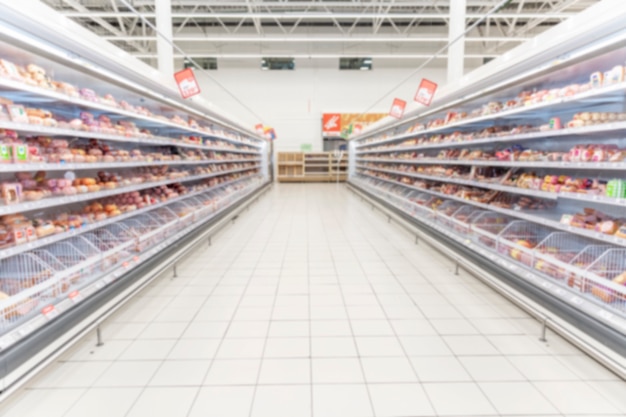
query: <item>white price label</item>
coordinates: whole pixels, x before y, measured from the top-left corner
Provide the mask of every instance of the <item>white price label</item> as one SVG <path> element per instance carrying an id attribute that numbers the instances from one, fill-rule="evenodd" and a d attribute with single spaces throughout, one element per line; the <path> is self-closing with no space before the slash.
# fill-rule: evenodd
<path id="1" fill-rule="evenodd" d="M 575 297 L 574 297 L 570 300 L 572 304 L 578 305 L 582 305 L 584 302 L 581 298 Z"/>

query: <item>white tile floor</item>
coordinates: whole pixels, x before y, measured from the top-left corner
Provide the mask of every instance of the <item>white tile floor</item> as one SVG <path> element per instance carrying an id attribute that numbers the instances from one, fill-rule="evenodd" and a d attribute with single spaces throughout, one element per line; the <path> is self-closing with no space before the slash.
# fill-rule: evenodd
<path id="1" fill-rule="evenodd" d="M 96 349 L 93 337 L 86 339 L 0 409 L 4 417 L 266 417 L 536 416 L 614 416 L 626 414 L 626 384 L 554 334 L 546 344 L 538 341 L 539 325 L 492 290 L 466 274 L 454 276 L 451 263 L 424 245 L 416 246 L 411 238 L 339 185 L 279 185 L 214 241 L 214 246 L 200 249 L 180 267 L 178 278 L 163 277 L 103 326 L 105 345 Z"/>

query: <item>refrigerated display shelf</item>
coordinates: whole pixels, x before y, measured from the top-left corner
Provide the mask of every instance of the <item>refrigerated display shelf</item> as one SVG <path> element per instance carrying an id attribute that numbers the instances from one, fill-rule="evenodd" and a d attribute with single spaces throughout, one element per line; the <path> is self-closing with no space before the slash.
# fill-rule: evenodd
<path id="1" fill-rule="evenodd" d="M 38 201 L 24 202 L 7 205 L 0 205 L 0 215 L 4 215 L 24 212 L 76 203 L 115 195 L 128 192 L 139 191 L 150 188 L 181 182 L 187 182 L 205 179 L 217 176 L 250 170 L 260 169 L 259 164 L 254 167 L 249 167 L 226 171 L 220 171 L 207 174 L 198 175 L 147 183 L 143 183 L 121 187 L 109 190 L 105 190 L 71 196 L 45 198 Z"/>
<path id="2" fill-rule="evenodd" d="M 402 186 L 409 189 L 426 193 L 446 199 L 462 202 L 476 207 L 491 211 L 496 212 L 520 219 L 525 220 L 555 229 L 606 243 L 612 244 L 626 248 L 626 239 L 614 235 L 610 235 L 575 227 L 561 223 L 553 218 L 560 218 L 562 213 L 551 211 L 534 211 L 535 214 L 518 210 L 503 208 L 470 200 L 423 188 L 417 187 L 393 180 L 386 179 L 370 175 L 361 172 L 360 175 L 380 181 Z"/>
<path id="3" fill-rule="evenodd" d="M 403 197 L 379 188 L 366 182 L 353 178 L 349 182 L 361 189 L 368 190 L 371 195 L 384 195 L 384 201 L 405 213 L 422 224 L 445 236 L 454 240 L 459 244 L 510 271 L 518 277 L 527 281 L 573 306 L 599 321 L 626 335 L 626 305 L 615 310 L 607 311 L 607 305 L 594 298 L 588 293 L 575 291 L 564 282 L 560 282 L 553 277 L 545 275 L 540 272 L 501 254 L 474 241 L 471 235 L 460 234 L 436 221 L 441 215 L 437 211 L 412 203 L 404 198 L 404 205 L 396 202 Z M 613 290 L 620 291 L 626 301 L 626 289 L 612 284 L 580 269 L 569 266 L 580 278 L 588 280 L 596 285 L 609 287 Z M 417 206 L 419 211 L 430 216 L 431 219 L 406 208 L 412 205 Z"/>
<path id="4" fill-rule="evenodd" d="M 427 165 L 448 165 L 481 166 L 505 167 L 516 168 L 548 168 L 546 169 L 597 170 L 601 171 L 610 170 L 626 170 L 626 162 L 573 162 L 551 161 L 516 161 L 482 160 L 469 160 L 465 159 L 455 160 L 450 160 L 431 158 L 399 159 L 378 158 L 356 158 L 357 162 L 391 163 L 398 164 Z"/>
<path id="5" fill-rule="evenodd" d="M 496 183 L 490 183 L 468 180 L 457 178 L 451 176 L 445 177 L 434 176 L 390 170 L 368 166 L 358 165 L 356 167 L 361 169 L 365 169 L 416 178 L 433 181 L 451 183 L 470 186 L 487 189 L 495 190 L 515 194 L 539 197 L 544 199 L 553 200 L 557 199 L 556 193 L 547 192 L 538 190 L 525 189 L 514 187 L 501 185 Z"/>
<path id="6" fill-rule="evenodd" d="M 355 167 L 362 169 L 368 169 L 376 171 L 433 181 L 451 183 L 506 192 L 513 194 L 532 196 L 549 200 L 566 199 L 575 201 L 619 207 L 626 207 L 626 198 L 617 198 L 600 195 L 570 192 L 550 192 L 539 190 L 522 188 L 486 182 L 468 180 L 452 177 L 442 177 L 399 171 L 361 165 Z"/>
<path id="7" fill-rule="evenodd" d="M 220 198 L 220 207 L 203 206 L 194 212 L 181 217 L 174 216 L 167 222 L 162 224 L 147 234 L 138 236 L 134 239 L 116 246 L 111 250 L 92 257 L 85 261 L 43 282 L 48 289 L 52 289 L 67 279 L 78 270 L 92 264 L 96 265 L 111 254 L 121 253 L 142 241 L 154 241 L 154 237 L 159 237 L 169 229 L 174 229 L 170 235 L 162 239 L 158 239 L 156 243 L 138 253 L 132 250 L 125 256 L 117 260 L 113 268 L 91 277 L 83 284 L 57 295 L 54 301 L 41 300 L 43 307 L 36 310 L 37 306 L 33 306 L 32 314 L 21 323 L 2 323 L 8 327 L 5 334 L 0 337 L 0 350 L 4 350 L 48 323 L 52 319 L 65 312 L 123 276 L 146 261 L 154 257 L 197 227 L 199 223 L 204 223 L 239 202 L 258 189 L 259 182 L 252 182 L 245 187 Z M 0 300 L 0 310 L 5 316 L 16 305 L 20 303 L 19 298 L 26 300 L 36 292 L 42 293 L 42 289 L 38 288 L 30 291 L 23 291 L 8 299 Z M 220 191 L 218 186 L 216 190 L 203 190 L 207 193 Z M 223 183 L 221 187 L 227 186 Z"/>
<path id="8" fill-rule="evenodd" d="M 127 143 L 136 143 L 142 145 L 174 146 L 178 147 L 211 151 L 220 151 L 247 154 L 259 154 L 258 150 L 250 150 L 234 148 L 217 147 L 203 144 L 196 144 L 177 139 L 155 136 L 127 136 L 80 130 L 68 129 L 20 123 L 2 120 L 0 123 L 0 129 L 6 129 L 15 131 L 24 135 L 33 135 L 71 137 L 77 137 L 89 139 L 95 139 Z M 241 146 L 250 146 L 247 144 L 237 144 Z"/>
<path id="9" fill-rule="evenodd" d="M 0 89 L 8 89 L 22 93 L 30 93 L 34 96 L 28 96 L 21 93 L 17 102 L 36 102 L 43 97 L 57 101 L 55 102 L 76 106 L 85 110 L 96 110 L 109 113 L 113 115 L 123 116 L 135 120 L 151 123 L 156 126 L 168 127 L 177 130 L 194 134 L 213 139 L 226 141 L 235 144 L 250 146 L 258 148 L 262 146 L 251 141 L 242 141 L 217 134 L 185 126 L 166 120 L 141 114 L 105 104 L 86 100 L 78 97 L 74 97 L 43 88 L 4 78 L 0 78 Z"/>
<path id="10" fill-rule="evenodd" d="M 495 120 L 501 121 L 506 120 L 510 116 L 523 115 L 531 119 L 546 114 L 538 111 L 542 111 L 548 108 L 564 112 L 578 109 L 621 101 L 626 89 L 626 82 L 613 85 L 593 89 L 575 95 L 575 96 L 554 99 L 549 101 L 531 105 L 518 107 L 483 116 L 468 118 L 455 122 L 433 128 L 396 136 L 379 141 L 369 142 L 355 148 L 360 149 L 398 141 L 414 137 L 432 133 L 440 133 L 462 127 L 471 127 L 480 123 Z M 603 101 L 596 101 L 591 99 L 603 98 L 607 99 Z M 516 117 L 512 120 L 520 120 L 520 117 Z M 589 100 L 587 103 L 583 100 Z"/>
<path id="11" fill-rule="evenodd" d="M 261 159 L 235 159 L 231 160 L 186 160 L 166 161 L 156 160 L 149 162 L 115 162 L 107 163 L 103 162 L 89 163 L 46 163 L 0 164 L 0 173 L 26 172 L 31 171 L 62 171 L 107 169 L 116 168 L 134 168 L 141 167 L 195 165 L 221 164 L 234 163 L 261 162 Z"/>
<path id="12" fill-rule="evenodd" d="M 595 134 L 612 134 L 617 132 L 626 131 L 626 122 L 614 122 L 609 123 L 572 128 L 556 129 L 511 135 L 498 135 L 470 140 L 456 141 L 445 141 L 434 143 L 428 143 L 408 146 L 388 147 L 355 152 L 359 155 L 377 153 L 388 153 L 406 151 L 414 151 L 432 149 L 440 149 L 460 147 L 471 147 L 487 145 L 491 145 L 495 143 L 503 143 L 518 142 L 540 140 L 555 137 L 565 137 L 569 136 L 576 137 Z M 396 140 L 408 139 L 422 135 L 422 131 L 418 134 L 404 135 Z"/>
<path id="13" fill-rule="evenodd" d="M 35 240 L 27 243 L 14 246 L 0 250 L 0 260 L 39 248 L 74 237 L 105 226 L 136 216 L 173 203 L 182 201 L 188 198 L 206 193 L 228 185 L 234 184 L 258 176 L 258 172 L 247 176 L 238 178 L 199 190 L 188 193 L 172 199 L 147 206 L 143 208 L 124 213 L 120 215 L 85 225 L 79 228 L 56 234 Z"/>

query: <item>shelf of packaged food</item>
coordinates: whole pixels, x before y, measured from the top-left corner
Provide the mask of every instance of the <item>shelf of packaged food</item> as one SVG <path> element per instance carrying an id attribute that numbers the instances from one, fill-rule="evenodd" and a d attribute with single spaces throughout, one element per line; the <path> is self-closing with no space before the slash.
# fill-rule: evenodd
<path id="1" fill-rule="evenodd" d="M 23 202 L 9 205 L 0 205 L 0 215 L 4 215 L 25 212 L 76 203 L 115 195 L 128 192 L 139 191 L 146 189 L 175 183 L 192 181 L 206 179 L 217 176 L 239 172 L 250 170 L 259 169 L 259 165 L 252 167 L 241 168 L 233 170 L 215 172 L 207 174 L 189 176 L 181 178 L 164 180 L 155 182 L 143 183 L 94 192 L 69 196 L 45 198 L 38 201 Z"/>
<path id="2" fill-rule="evenodd" d="M 314 168 L 327 167 L 329 166 L 328 162 L 324 163 L 307 163 L 305 164 L 305 168 Z"/>
<path id="3" fill-rule="evenodd" d="M 532 196 L 550 200 L 565 199 L 589 203 L 620 207 L 626 207 L 626 198 L 616 198 L 603 195 L 569 192 L 560 192 L 556 193 L 533 189 L 528 189 L 485 182 L 467 180 L 451 177 L 439 177 L 378 168 L 361 165 L 357 165 L 357 168 L 366 169 L 428 180 L 465 185 L 495 190 L 515 194 Z"/>
<path id="4" fill-rule="evenodd" d="M 538 116 L 537 111 L 542 111 L 549 108 L 562 112 L 576 109 L 580 109 L 586 106 L 592 106 L 609 103 L 622 100 L 624 91 L 626 88 L 626 83 L 622 82 L 614 85 L 589 90 L 570 97 L 559 98 L 544 102 L 526 106 L 521 106 L 491 114 L 472 118 L 468 118 L 455 122 L 433 128 L 403 134 L 379 141 L 366 143 L 356 148 L 359 149 L 369 147 L 432 133 L 439 133 L 458 128 L 463 126 L 467 127 L 496 119 L 500 120 L 505 120 L 510 116 L 522 115 L 532 118 Z M 603 98 L 607 100 L 594 100 Z M 515 117 L 518 121 L 521 117 Z M 586 103 L 585 100 L 591 100 Z"/>
<path id="5" fill-rule="evenodd" d="M 435 220 L 431 220 L 424 216 L 417 216 L 415 211 L 407 210 L 406 206 L 416 205 L 405 199 L 405 205 L 393 203 L 397 199 L 404 199 L 400 196 L 383 190 L 358 179 L 354 183 L 358 187 L 367 191 L 373 195 L 384 194 L 386 202 L 436 231 L 484 257 L 494 263 L 505 268 L 519 277 L 530 282 L 569 304 L 574 306 L 600 321 L 621 332 L 626 334 L 626 318 L 621 311 L 621 316 L 607 310 L 606 306 L 582 293 L 573 290 L 565 284 L 560 283 L 550 276 L 542 274 L 499 254 L 475 242 L 467 235 L 456 233 Z M 605 287 L 612 286 L 610 282 L 599 282 L 597 278 L 583 270 L 569 266 L 580 277 Z M 454 219 L 420 205 L 419 209 L 427 213 L 435 219 L 440 215 L 455 223 Z M 556 259 L 550 261 L 558 263 Z"/>
<path id="6" fill-rule="evenodd" d="M 90 139 L 95 139 L 127 143 L 136 143 L 142 145 L 172 146 L 210 151 L 220 151 L 247 154 L 259 154 L 259 150 L 249 150 L 234 148 L 228 148 L 192 143 L 166 137 L 142 136 L 138 137 L 107 134 L 99 132 L 95 132 L 37 125 L 18 123 L 2 120 L 0 123 L 0 129 L 12 130 L 24 135 L 63 137 L 76 137 Z M 246 144 L 239 144 L 243 146 L 249 146 Z"/>
<path id="7" fill-rule="evenodd" d="M 32 102 L 37 102 L 42 97 L 62 103 L 80 107 L 85 110 L 95 110 L 126 117 L 139 121 L 147 122 L 166 127 L 202 136 L 225 141 L 235 144 L 261 148 L 261 145 L 250 141 L 243 141 L 196 129 L 178 124 L 165 119 L 145 115 L 102 103 L 94 102 L 80 98 L 71 96 L 35 86 L 4 78 L 0 78 L 0 89 L 9 89 L 21 93 L 30 93 L 34 95 Z M 29 103 L 29 97 L 25 97 L 21 94 L 19 99 Z"/>
<path id="8" fill-rule="evenodd" d="M 305 155 L 304 160 L 306 162 L 327 162 L 329 161 L 328 157 L 322 158 L 307 158 Z"/>
<path id="9" fill-rule="evenodd" d="M 302 166 L 304 162 L 300 161 L 280 161 L 276 164 L 283 166 Z"/>
<path id="10" fill-rule="evenodd" d="M 558 196 L 556 193 L 549 192 L 538 190 L 526 189 L 502 185 L 497 183 L 490 183 L 463 179 L 450 176 L 446 177 L 433 176 L 385 169 L 361 165 L 357 165 L 357 168 L 370 170 L 421 179 L 440 182 L 451 183 L 505 192 L 513 194 L 532 196 L 550 200 L 556 200 Z"/>
<path id="11" fill-rule="evenodd" d="M 469 160 L 465 159 L 459 160 L 448 160 L 432 158 L 400 159 L 376 158 L 356 158 L 357 162 L 391 163 L 398 164 L 431 165 L 452 165 L 475 166 L 505 167 L 516 168 L 535 168 L 585 170 L 598 170 L 602 171 L 611 170 L 626 170 L 626 162 L 574 162 L 552 161 L 519 161 L 483 160 Z"/>
<path id="12" fill-rule="evenodd" d="M 580 136 L 596 134 L 610 134 L 626 130 L 626 122 L 621 121 L 588 126 L 570 128 L 545 130 L 511 135 L 493 136 L 466 141 L 448 141 L 407 146 L 389 147 L 381 149 L 375 149 L 364 151 L 356 152 L 357 155 L 377 153 L 389 153 L 407 151 L 414 151 L 432 149 L 440 149 L 462 147 L 471 147 L 487 145 L 491 145 L 495 143 L 502 143 L 517 142 L 546 139 L 554 137 L 576 136 Z M 399 140 L 423 135 L 421 134 L 403 135 Z"/>
<path id="13" fill-rule="evenodd" d="M 527 211 L 508 209 L 478 202 L 468 199 L 462 198 L 423 188 L 413 186 L 398 181 L 381 178 L 363 173 L 358 174 L 380 181 L 402 186 L 408 189 L 426 193 L 450 200 L 457 201 L 487 210 L 500 213 L 523 220 L 542 225 L 558 230 L 567 232 L 603 242 L 612 244 L 626 248 L 626 239 L 617 236 L 570 226 L 548 217 L 560 217 L 561 213 L 556 213 L 549 211 L 535 211 L 533 215 Z"/>
<path id="14" fill-rule="evenodd" d="M 103 162 L 91 163 L 35 163 L 13 164 L 0 164 L 0 173 L 24 172 L 33 171 L 61 171 L 90 170 L 120 168 L 131 168 L 161 166 L 177 166 L 200 165 L 236 163 L 257 162 L 261 162 L 261 159 L 237 159 L 233 160 L 188 160 L 164 161 L 156 160 L 148 162 L 143 161 L 139 162 L 115 162 L 107 163 Z"/>
<path id="15" fill-rule="evenodd" d="M 128 255 L 118 261 L 113 268 L 103 272 L 98 276 L 89 278 L 82 288 L 72 289 L 61 296 L 57 294 L 53 303 L 49 303 L 31 318 L 22 323 L 17 323 L 0 337 L 0 350 L 3 350 L 45 325 L 51 319 L 61 314 L 118 279 L 146 261 L 152 259 L 169 246 L 196 228 L 199 223 L 203 223 L 220 214 L 258 189 L 260 183 L 251 183 L 245 187 L 220 198 L 220 208 L 205 206 L 182 217 L 178 217 L 156 229 L 135 239 L 119 245 L 107 252 L 102 253 L 62 272 L 36 286 L 20 292 L 6 299 L 0 300 L 0 309 L 6 318 L 8 312 L 14 312 L 15 306 L 23 305 L 22 303 L 32 301 L 33 294 L 44 293 L 61 287 L 59 284 L 77 272 L 91 265 L 95 265 L 108 257 L 130 249 Z M 164 234 L 167 229 L 172 229 L 173 234 L 162 239 L 157 239 L 158 243 L 138 253 L 130 248 Z M 182 226 L 178 231 L 174 226 Z M 216 190 L 203 190 L 209 192 Z"/>
<path id="16" fill-rule="evenodd" d="M 123 214 L 85 225 L 79 228 L 56 234 L 25 243 L 0 250 L 0 260 L 29 251 L 76 236 L 83 234 L 88 232 L 129 218 L 158 208 L 166 206 L 172 203 L 182 201 L 190 197 L 197 196 L 209 191 L 212 191 L 221 187 L 237 183 L 247 179 L 254 178 L 257 172 L 248 176 L 239 178 L 225 182 L 196 191 L 191 192 L 169 200 L 146 206 L 146 207 L 127 212 Z"/>

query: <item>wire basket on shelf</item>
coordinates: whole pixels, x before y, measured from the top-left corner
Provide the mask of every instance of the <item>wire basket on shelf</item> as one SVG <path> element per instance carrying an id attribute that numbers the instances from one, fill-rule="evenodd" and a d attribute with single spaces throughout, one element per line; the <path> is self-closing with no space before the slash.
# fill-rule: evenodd
<path id="1" fill-rule="evenodd" d="M 590 292 L 594 298 L 607 304 L 623 313 L 626 313 L 626 249 L 610 249 L 598 258 L 595 262 L 591 264 L 587 271 L 588 275 L 588 284 L 590 288 Z"/>
<path id="2" fill-rule="evenodd" d="M 141 233 L 138 233 L 135 249 L 136 252 L 141 252 L 165 240 L 170 235 L 173 233 L 171 229 L 163 226 L 167 223 L 168 216 L 156 216 L 154 212 L 150 212 L 132 219 L 139 221 L 142 225 Z M 177 218 L 170 212 L 169 219 L 174 220 Z"/>
<path id="3" fill-rule="evenodd" d="M 588 246 L 575 257 L 570 263 L 574 270 L 570 272 L 567 278 L 567 285 L 581 292 L 588 293 L 591 289 L 592 286 L 586 276 L 588 267 L 603 255 L 607 251 L 615 247 L 608 245 L 591 245 L 593 246 Z"/>
<path id="4" fill-rule="evenodd" d="M 509 256 L 515 260 L 527 266 L 532 267 L 534 260 L 534 248 L 553 231 L 553 230 L 535 223 L 519 220 L 512 222 L 503 229 L 498 238 L 497 249 L 499 253 Z"/>
<path id="5" fill-rule="evenodd" d="M 56 297 L 61 294 L 68 292 L 72 286 L 80 283 L 83 277 L 88 276 L 93 273 L 94 266 L 86 262 L 88 257 L 73 245 L 68 242 L 57 242 L 42 249 L 33 251 L 33 254 L 41 259 L 54 269 L 58 274 L 71 268 L 71 273 L 56 282 L 51 291 L 50 297 Z M 78 268 L 81 264 L 82 268 Z"/>
<path id="6" fill-rule="evenodd" d="M 550 234 L 535 247 L 534 252 L 534 267 L 535 269 L 552 278 L 562 281 L 568 277 L 571 261 L 586 248 L 593 245 L 593 240 L 563 232 L 555 232 Z"/>
<path id="7" fill-rule="evenodd" d="M 461 202 L 450 200 L 447 201 L 445 201 L 436 208 L 435 215 L 435 220 L 440 224 L 448 228 L 453 228 L 453 222 L 451 218 L 454 213 L 465 205 Z"/>
<path id="8" fill-rule="evenodd" d="M 55 271 L 40 258 L 30 253 L 24 253 L 0 260 L 0 313 L 2 316 L 0 322 L 0 328 L 4 330 L 28 314 L 35 309 L 42 299 L 40 291 L 33 288 L 53 278 Z M 20 293 L 25 294 L 29 296 L 21 296 Z"/>
<path id="9" fill-rule="evenodd" d="M 477 208 L 473 206 L 465 205 L 458 209 L 451 217 L 451 224 L 454 231 L 462 235 L 470 236 L 472 230 L 471 226 L 474 221 L 486 211 Z"/>
<path id="10" fill-rule="evenodd" d="M 489 248 L 495 249 L 497 245 L 498 236 L 513 220 L 512 218 L 500 213 L 486 211 L 476 216 L 471 226 L 472 234 L 475 241 L 476 242 Z"/>
<path id="11" fill-rule="evenodd" d="M 414 203 L 413 206 L 413 211 L 414 215 L 421 217 L 431 218 L 434 216 L 433 207 L 437 206 L 438 198 L 430 194 L 424 193 L 418 193 L 410 200 Z"/>

